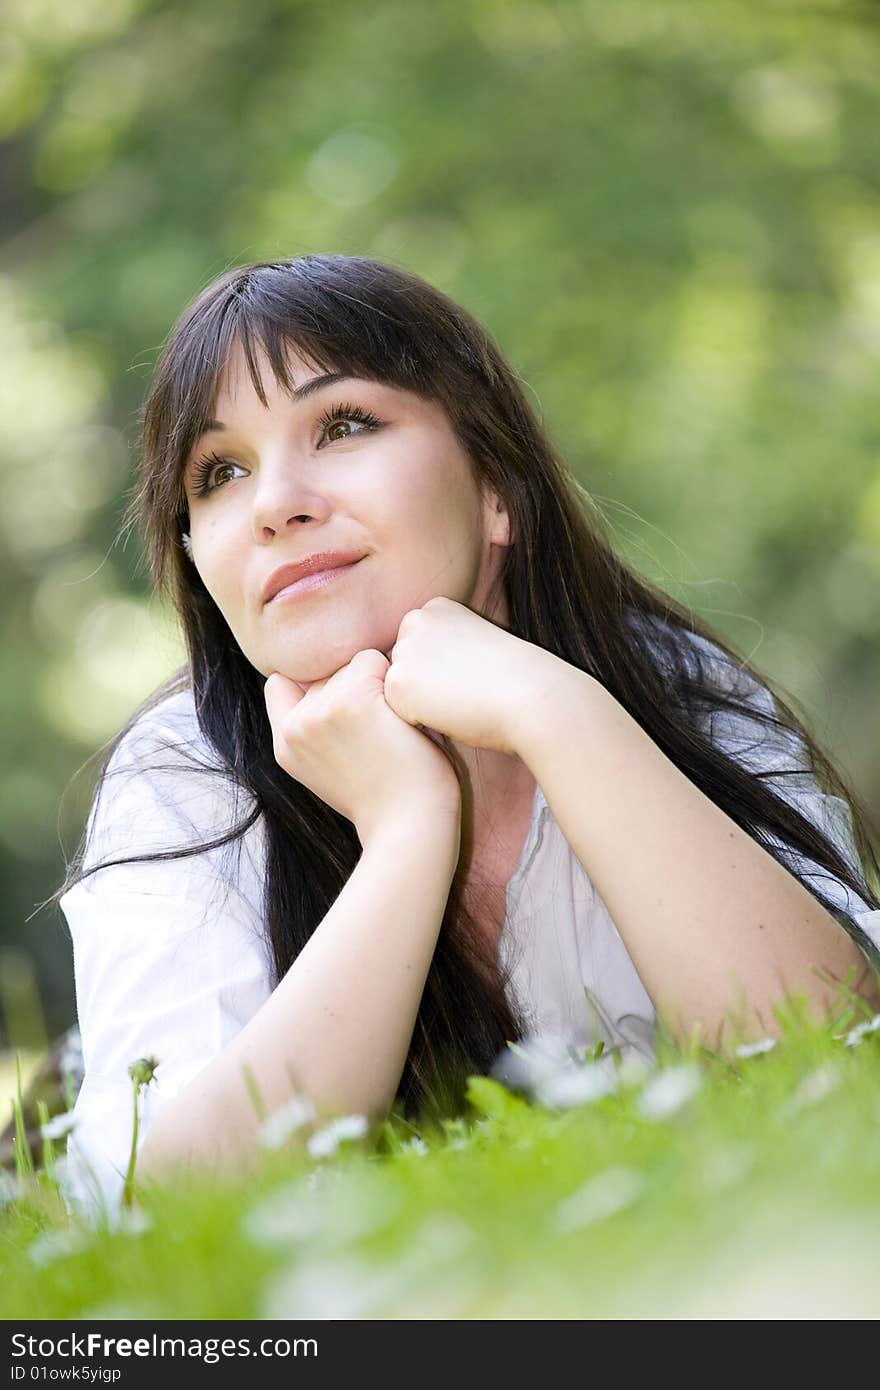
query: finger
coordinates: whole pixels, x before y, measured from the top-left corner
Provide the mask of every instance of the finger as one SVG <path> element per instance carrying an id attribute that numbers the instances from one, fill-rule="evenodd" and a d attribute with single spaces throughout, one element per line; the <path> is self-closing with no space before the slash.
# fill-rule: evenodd
<path id="1" fill-rule="evenodd" d="M 365 648 L 357 651 L 348 666 L 357 660 L 361 666 L 366 666 L 368 670 L 377 669 L 376 656 L 382 657 L 385 662 L 385 667 L 378 673 L 384 677 L 389 665 L 389 659 L 384 652 L 376 648 Z"/>
<path id="2" fill-rule="evenodd" d="M 264 683 L 264 697 L 269 718 L 273 724 L 283 719 L 285 715 L 301 701 L 305 693 L 301 685 L 278 672 L 271 672 Z"/>

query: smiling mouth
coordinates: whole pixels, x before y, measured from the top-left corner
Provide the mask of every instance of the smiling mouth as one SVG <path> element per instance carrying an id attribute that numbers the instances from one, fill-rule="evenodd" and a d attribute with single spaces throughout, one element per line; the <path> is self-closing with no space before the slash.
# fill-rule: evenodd
<path id="1" fill-rule="evenodd" d="M 360 564 L 365 556 L 346 565 L 324 570 L 307 575 L 284 587 L 268 601 L 265 607 L 269 607 L 298 597 L 302 595 L 325 587 L 337 578 L 346 574 Z"/>

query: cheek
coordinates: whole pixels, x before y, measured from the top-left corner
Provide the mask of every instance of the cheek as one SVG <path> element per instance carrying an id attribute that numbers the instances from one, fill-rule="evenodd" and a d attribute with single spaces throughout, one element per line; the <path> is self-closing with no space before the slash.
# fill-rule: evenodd
<path id="1" fill-rule="evenodd" d="M 408 609 L 422 607 L 431 597 L 444 596 L 465 604 L 469 602 L 479 580 L 481 551 L 478 538 L 469 520 L 447 514 L 432 519 L 419 533 L 415 532 L 394 546 L 394 560 L 390 552 L 383 567 L 383 597 L 389 610 L 393 609 L 401 617 Z"/>
<path id="2" fill-rule="evenodd" d="M 384 500 L 377 505 L 377 516 L 385 515 L 387 539 L 425 556 L 428 551 L 434 554 L 450 554 L 461 549 L 463 543 L 478 543 L 480 523 L 479 503 L 469 476 L 462 477 L 460 462 L 443 454 L 421 458 L 418 468 L 402 469 L 389 481 Z"/>
<path id="3" fill-rule="evenodd" d="M 237 638 L 241 636 L 241 627 L 243 611 L 243 606 L 240 600 L 232 593 L 227 579 L 225 583 L 218 576 L 202 573 L 202 580 L 211 598 L 231 631 Z"/>
<path id="4" fill-rule="evenodd" d="M 241 547 L 230 542 L 215 530 L 211 534 L 200 537 L 196 549 L 200 577 L 209 594 L 231 627 L 235 628 L 240 621 L 245 605 L 245 600 L 242 591 L 243 577 L 246 572 Z"/>

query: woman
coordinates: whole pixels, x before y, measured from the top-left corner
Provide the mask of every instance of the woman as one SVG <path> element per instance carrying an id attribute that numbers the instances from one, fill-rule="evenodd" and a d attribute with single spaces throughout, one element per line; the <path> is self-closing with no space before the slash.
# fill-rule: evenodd
<path id="1" fill-rule="evenodd" d="M 657 1028 L 719 1048 L 774 1030 L 774 1004 L 801 990 L 820 1015 L 854 995 L 864 1011 L 876 1008 L 880 904 L 861 871 L 870 846 L 853 796 L 786 704 L 696 617 L 631 570 L 613 551 L 598 511 L 553 452 L 515 375 L 481 325 L 444 295 L 406 271 L 357 257 L 317 255 L 227 271 L 198 296 L 170 333 L 143 409 L 140 474 L 127 521 L 141 524 L 154 586 L 177 606 L 189 662 L 136 713 L 108 751 L 81 851 L 58 895 L 72 932 L 85 1072 L 69 1148 L 71 1195 L 116 1201 L 131 1147 L 132 1061 L 152 1054 L 160 1063 L 141 1100 L 138 1177 L 160 1175 L 182 1162 L 246 1168 L 258 1152 L 260 1120 L 304 1092 L 320 1113 L 356 1112 L 380 1120 L 397 1101 L 409 1115 L 460 1105 L 466 1076 L 491 1069 L 510 1041 L 541 1033 L 651 1056 Z"/>

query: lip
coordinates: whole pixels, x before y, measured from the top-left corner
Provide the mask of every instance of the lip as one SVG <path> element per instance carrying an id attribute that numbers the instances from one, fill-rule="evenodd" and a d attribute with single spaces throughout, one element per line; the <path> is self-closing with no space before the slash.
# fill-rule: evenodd
<path id="1" fill-rule="evenodd" d="M 319 552 L 302 560 L 281 566 L 270 574 L 263 591 L 263 605 L 267 607 L 271 603 L 323 586 L 338 575 L 351 568 L 365 557 L 362 552 Z"/>

